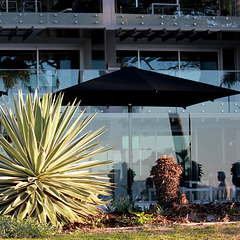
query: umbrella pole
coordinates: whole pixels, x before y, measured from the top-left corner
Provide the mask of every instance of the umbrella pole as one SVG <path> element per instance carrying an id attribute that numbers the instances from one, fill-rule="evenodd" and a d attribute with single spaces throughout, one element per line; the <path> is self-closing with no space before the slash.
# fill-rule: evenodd
<path id="1" fill-rule="evenodd" d="M 132 175 L 132 156 L 133 158 L 132 153 L 132 104 L 128 104 L 128 118 L 129 122 L 128 125 L 129 145 L 129 173 L 128 178 L 129 176 L 128 183 L 128 193 L 131 200 L 132 198 L 132 183 L 133 185 L 132 178 L 133 180 Z"/>
<path id="2" fill-rule="evenodd" d="M 191 175 L 191 180 L 193 179 L 193 175 L 192 162 L 192 139 L 191 134 L 192 136 L 191 129 L 191 115 L 189 112 L 189 157 L 190 167 L 191 173 L 190 177 Z"/>

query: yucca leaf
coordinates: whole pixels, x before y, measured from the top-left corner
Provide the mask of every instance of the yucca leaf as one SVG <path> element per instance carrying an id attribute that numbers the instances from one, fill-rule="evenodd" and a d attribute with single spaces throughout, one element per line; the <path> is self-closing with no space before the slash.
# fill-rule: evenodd
<path id="1" fill-rule="evenodd" d="M 40 100 L 36 99 L 34 101 L 34 110 L 35 114 L 34 115 L 35 119 L 34 126 L 34 131 L 36 136 L 37 142 L 40 142 L 42 135 L 42 128 L 43 130 L 42 124 L 42 120 L 40 104 Z"/>
<path id="2" fill-rule="evenodd" d="M 17 218 L 21 220 L 25 218 L 28 212 L 29 203 L 29 199 L 26 204 L 25 201 L 22 205 L 21 203 L 20 209 L 19 207 Z"/>
<path id="3" fill-rule="evenodd" d="M 32 108 L 33 108 L 32 96 L 31 95 L 27 95 L 26 100 L 26 106 L 27 114 L 29 121 L 29 122 L 33 127 L 34 125 L 35 120 L 34 116 L 34 112 Z"/>
<path id="4" fill-rule="evenodd" d="M 63 99 L 63 95 L 54 96 L 51 94 L 44 94 L 41 100 L 38 96 L 36 90 L 34 98 L 30 95 L 26 95 L 26 103 L 24 103 L 23 95 L 20 90 L 18 98 L 14 98 L 14 107 L 15 113 L 8 109 L 5 102 L 6 113 L 0 106 L 2 124 L 12 141 L 12 145 L 4 138 L 0 136 L 0 144 L 5 152 L 5 154 L 0 153 L 0 213 L 5 214 L 11 214 L 21 219 L 32 217 L 38 218 L 39 222 L 50 222 L 55 225 L 64 222 L 80 221 L 82 216 L 86 216 L 90 214 L 94 214 L 98 212 L 98 205 L 108 204 L 97 197 L 97 195 L 102 194 L 107 196 L 110 184 L 107 177 L 103 177 L 103 173 L 89 173 L 86 169 L 102 166 L 111 163 L 111 161 L 85 161 L 99 154 L 110 150 L 105 147 L 99 146 L 98 138 L 106 131 L 105 126 L 93 132 L 84 133 L 83 131 L 93 119 L 95 115 L 89 115 L 83 119 L 83 112 L 74 120 L 74 117 L 77 112 L 80 103 L 68 104 L 61 113 L 62 108 L 61 104 Z M 104 176 L 109 175 L 106 172 Z"/>
<path id="5" fill-rule="evenodd" d="M 38 150 L 38 146 L 34 131 L 33 127 L 31 126 L 29 126 L 28 143 L 28 151 L 33 171 L 37 172 L 35 171 L 36 169 L 37 162 Z"/>
<path id="6" fill-rule="evenodd" d="M 34 193 L 30 195 L 29 200 L 29 202 L 28 215 L 31 216 L 35 210 L 37 205 L 37 199 L 36 194 L 37 196 L 36 190 Z"/>

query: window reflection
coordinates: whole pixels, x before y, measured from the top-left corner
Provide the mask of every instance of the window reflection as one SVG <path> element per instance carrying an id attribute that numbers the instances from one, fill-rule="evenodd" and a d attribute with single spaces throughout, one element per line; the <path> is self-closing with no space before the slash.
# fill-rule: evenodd
<path id="1" fill-rule="evenodd" d="M 117 58 L 117 63 L 120 63 L 121 67 L 129 67 L 131 66 L 138 67 L 138 56 L 137 51 L 118 51 L 116 52 Z"/>
<path id="2" fill-rule="evenodd" d="M 1 76 L 3 80 L 4 86 L 6 90 L 9 89 L 14 88 L 17 84 L 21 83 L 25 86 L 29 86 L 31 84 L 35 85 L 35 72 L 34 72 L 29 69 L 36 69 L 37 67 L 36 56 L 36 52 L 34 51 L 0 51 L 0 69 L 2 69 L 0 72 Z M 14 65 L 14 70 L 13 68 Z M 12 70 L 7 70 L 10 69 Z"/>
<path id="3" fill-rule="evenodd" d="M 80 81 L 79 71 L 78 70 L 80 67 L 79 55 L 79 51 L 61 50 L 43 50 L 39 52 L 39 69 L 43 70 L 39 74 L 39 87 L 46 91 L 50 88 L 53 92 L 57 90 L 65 88 L 76 84 L 76 80 Z M 69 71 L 72 69 L 77 69 L 77 71 Z M 67 71 L 58 71 L 59 70 L 65 70 Z"/>
<path id="4" fill-rule="evenodd" d="M 180 1 L 172 0 L 116 0 L 116 13 L 131 13 L 146 14 L 150 14 L 155 13 L 153 14 L 176 15 L 187 15 L 210 16 L 235 16 L 239 15 L 239 7 L 238 1 L 226 0 L 199 0 L 195 1 L 187 0 L 178 0 Z"/>
<path id="5" fill-rule="evenodd" d="M 168 52 L 170 51 L 163 52 L 159 52 L 141 51 L 140 54 L 140 67 L 141 69 L 152 70 L 178 70 L 178 56 L 177 52 Z"/>
<path id="6" fill-rule="evenodd" d="M 181 70 L 217 70 L 218 68 L 218 56 L 217 52 L 181 52 L 180 55 L 181 55 L 180 60 L 181 60 L 180 67 Z"/>
<path id="7" fill-rule="evenodd" d="M 77 51 L 69 51 L 57 50 L 53 51 L 49 50 L 43 50 L 45 51 L 40 51 L 39 56 L 39 68 L 42 69 L 79 69 L 79 52 Z"/>

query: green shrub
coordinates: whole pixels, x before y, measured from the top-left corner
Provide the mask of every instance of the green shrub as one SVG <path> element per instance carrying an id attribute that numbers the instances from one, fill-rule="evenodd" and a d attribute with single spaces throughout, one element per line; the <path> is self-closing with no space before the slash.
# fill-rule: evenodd
<path id="1" fill-rule="evenodd" d="M 40 223 L 35 219 L 19 220 L 15 218 L 11 218 L 10 216 L 0 216 L 0 238 L 33 238 L 38 237 L 38 238 L 51 236 L 50 235 L 57 232 L 57 229 Z"/>
<path id="2" fill-rule="evenodd" d="M 135 219 L 134 219 L 133 223 L 137 225 L 143 225 L 149 222 L 154 221 L 154 219 L 153 219 L 151 214 L 147 214 L 144 212 L 133 212 L 135 213 L 131 213 L 135 215 Z"/>
<path id="3" fill-rule="evenodd" d="M 128 197 L 120 197 L 120 199 L 112 200 L 109 206 L 108 207 L 107 212 L 109 212 L 109 213 L 113 211 L 121 213 L 125 213 L 132 212 L 136 211 L 137 212 L 141 210 L 136 204 L 135 197 L 131 197 L 127 196 Z"/>

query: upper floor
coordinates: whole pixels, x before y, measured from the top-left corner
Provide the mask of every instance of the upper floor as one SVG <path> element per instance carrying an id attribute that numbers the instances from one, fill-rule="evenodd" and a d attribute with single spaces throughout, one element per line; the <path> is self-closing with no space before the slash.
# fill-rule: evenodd
<path id="1" fill-rule="evenodd" d="M 150 28 L 156 29 L 163 28 L 171 29 L 178 28 L 185 30 L 192 29 L 207 29 L 219 31 L 219 29 L 232 30 L 240 29 L 240 0 L 197 0 L 193 1 L 185 0 L 93 0 L 84 0 L 80 1 L 74 0 L 31 0 L 27 1 L 23 0 L 0 0 L 0 23 L 3 28 L 16 26 L 19 28 L 34 26 L 34 28 L 56 27 L 77 28 L 104 28 L 108 29 L 129 28 L 145 29 Z"/>

